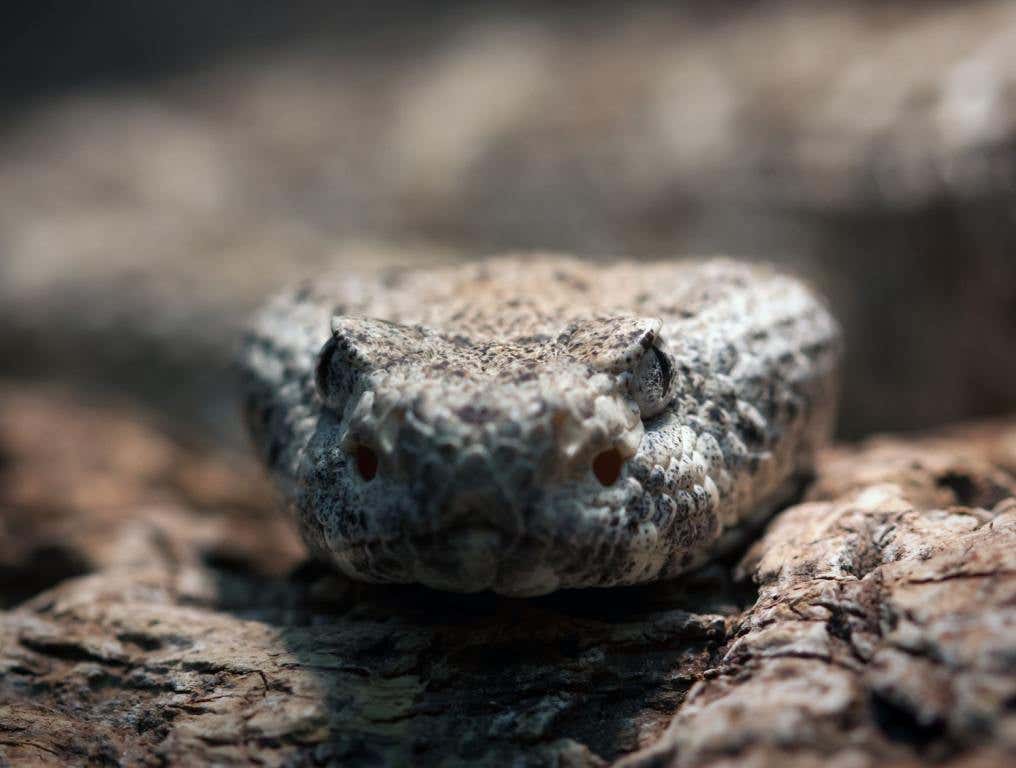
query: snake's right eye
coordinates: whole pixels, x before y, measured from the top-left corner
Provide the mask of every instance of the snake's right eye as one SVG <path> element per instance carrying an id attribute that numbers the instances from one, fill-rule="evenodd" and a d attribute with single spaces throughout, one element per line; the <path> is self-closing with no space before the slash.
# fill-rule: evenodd
<path id="1" fill-rule="evenodd" d="M 333 335 L 324 345 L 319 353 L 317 365 L 315 371 L 315 383 L 318 395 L 327 407 L 341 414 L 346 402 L 352 390 L 355 373 L 343 358 L 342 354 L 336 354 L 341 347 L 338 337 Z"/>
<path id="2" fill-rule="evenodd" d="M 632 393 L 643 418 L 649 418 L 661 412 L 669 403 L 673 395 L 674 372 L 673 365 L 666 351 L 654 345 L 646 353 L 642 358 L 632 377 Z"/>

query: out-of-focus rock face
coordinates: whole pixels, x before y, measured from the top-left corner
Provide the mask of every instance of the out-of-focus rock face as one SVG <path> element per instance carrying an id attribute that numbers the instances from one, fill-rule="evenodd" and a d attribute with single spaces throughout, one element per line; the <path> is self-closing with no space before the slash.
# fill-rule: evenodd
<path id="1" fill-rule="evenodd" d="M 0 352 L 19 370 L 64 375 L 142 394 L 168 412 L 224 429 L 225 362 L 240 317 L 270 289 L 336 264 L 533 248 L 605 254 L 727 253 L 782 262 L 808 274 L 828 293 L 846 326 L 848 347 L 843 432 L 851 435 L 1012 408 L 1016 331 L 1016 8 L 1009 2 L 961 4 L 778 4 L 736 11 L 642 7 L 582 14 L 447 16 L 427 34 L 385 35 L 382 47 L 361 44 L 342 53 L 277 53 L 201 75 L 132 91 L 82 94 L 24 116 L 6 131 L 0 150 Z M 377 242 L 444 244 L 386 248 Z"/>
<path id="2" fill-rule="evenodd" d="M 230 562 L 252 557 L 270 573 L 283 573 L 302 557 L 303 547 L 288 520 L 279 511 L 270 486 L 251 458 L 183 449 L 150 426 L 139 412 L 123 409 L 85 407 L 54 391 L 44 396 L 3 385 L 0 396 L 0 609 L 16 603 L 66 578 L 107 568 L 136 567 L 178 556 L 174 553 L 180 544 L 211 562 Z"/>
<path id="3" fill-rule="evenodd" d="M 829 451 L 805 500 L 779 514 L 738 565 L 724 561 L 676 582 L 644 588 L 567 593 L 526 601 L 352 584 L 302 561 L 294 536 L 242 462 L 183 449 L 122 411 L 92 409 L 8 388 L 0 401 L 0 592 L 8 609 L 0 613 L 0 761 L 6 764 L 388 764 L 599 765 L 618 758 L 633 766 L 789 765 L 1003 765 L 1016 748 L 1016 474 L 1016 423 L 995 423 L 920 439 L 880 439 L 855 449 Z"/>

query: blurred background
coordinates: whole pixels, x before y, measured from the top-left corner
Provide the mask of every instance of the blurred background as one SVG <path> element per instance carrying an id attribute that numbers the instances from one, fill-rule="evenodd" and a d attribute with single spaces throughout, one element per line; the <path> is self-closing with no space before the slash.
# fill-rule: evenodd
<path id="1" fill-rule="evenodd" d="M 0 376 L 142 405 L 180 435 L 242 446 L 228 362 L 243 318 L 271 291 L 321 271 L 411 260 L 467 258 L 509 250 L 562 250 L 598 258 L 725 254 L 780 263 L 806 275 L 827 295 L 846 328 L 848 349 L 840 436 L 851 439 L 876 431 L 910 429 L 1016 409 L 1016 4 L 1009 2 L 650 3 L 452 2 L 334 3 L 321 1 L 23 2 L 8 10 L 0 41 Z"/>

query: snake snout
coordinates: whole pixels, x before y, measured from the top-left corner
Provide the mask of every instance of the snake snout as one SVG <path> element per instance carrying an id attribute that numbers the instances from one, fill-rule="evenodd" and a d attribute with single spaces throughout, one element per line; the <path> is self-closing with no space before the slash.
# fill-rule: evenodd
<path id="1" fill-rule="evenodd" d="M 507 486 L 492 464 L 486 452 L 478 450 L 467 455 L 456 465 L 451 473 L 451 480 L 441 492 L 434 494 L 430 501 L 432 530 L 443 531 L 477 529 L 496 531 L 508 538 L 518 535 L 523 524 L 519 513 L 519 495 L 524 492 L 524 488 Z"/>
<path id="2" fill-rule="evenodd" d="M 429 513 L 423 518 L 427 531 L 413 537 L 413 545 L 417 558 L 416 573 L 420 581 L 433 587 L 463 591 L 477 591 L 490 588 L 496 582 L 506 552 L 510 551 L 522 532 L 523 523 L 516 501 L 503 490 L 488 462 L 477 456 L 457 465 L 445 492 L 435 494 L 424 503 Z"/>

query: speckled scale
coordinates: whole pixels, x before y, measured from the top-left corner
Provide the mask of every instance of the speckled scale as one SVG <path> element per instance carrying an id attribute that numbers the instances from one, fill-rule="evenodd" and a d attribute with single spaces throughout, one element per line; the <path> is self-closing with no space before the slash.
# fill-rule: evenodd
<path id="1" fill-rule="evenodd" d="M 240 358 L 250 432 L 311 547 L 355 579 L 421 583 L 444 589 L 530 595 L 568 587 L 626 584 L 668 577 L 702 562 L 785 499 L 832 430 L 839 354 L 839 329 L 820 300 L 802 282 L 769 269 L 725 260 L 595 263 L 560 257 L 528 256 L 378 274 L 326 276 L 271 301 L 254 319 Z"/>

